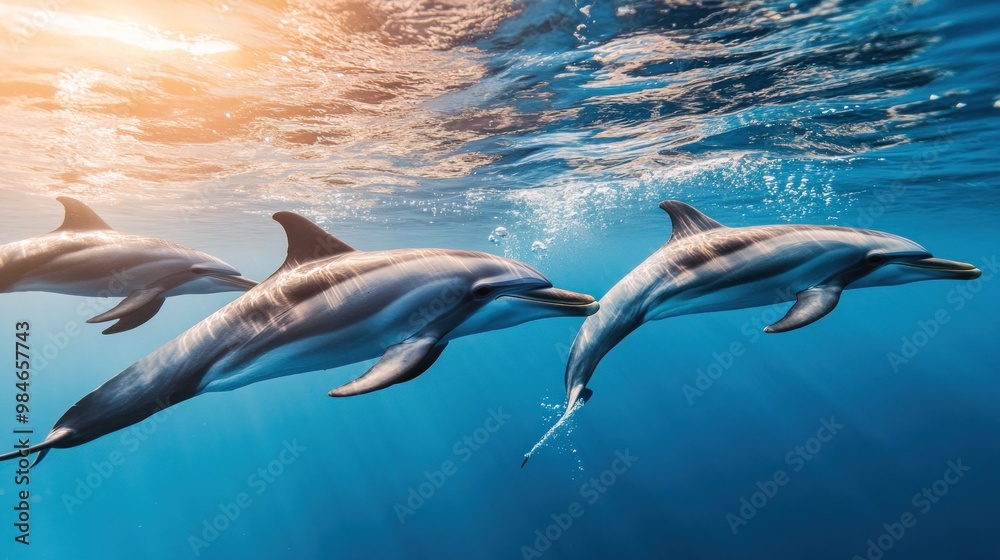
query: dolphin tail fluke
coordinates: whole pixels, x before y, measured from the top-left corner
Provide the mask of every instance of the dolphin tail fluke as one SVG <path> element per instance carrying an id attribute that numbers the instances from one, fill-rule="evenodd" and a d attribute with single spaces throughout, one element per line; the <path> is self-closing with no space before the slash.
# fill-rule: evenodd
<path id="1" fill-rule="evenodd" d="M 33 463 L 32 467 L 38 464 L 47 454 L 49 450 L 61 442 L 71 437 L 73 433 L 71 429 L 61 428 L 52 431 L 43 442 L 25 449 L 17 450 L 0 455 L 0 462 L 24 457 L 37 452 L 38 454 Z"/>
<path id="2" fill-rule="evenodd" d="M 51 450 L 51 448 L 46 448 L 39 451 L 34 460 L 31 466 L 33 469 Z"/>
<path id="3" fill-rule="evenodd" d="M 568 393 L 567 406 L 564 416 L 570 415 L 576 408 L 577 401 L 580 401 L 581 405 L 586 403 L 593 394 L 592 390 L 588 389 L 583 385 L 574 385 Z"/>

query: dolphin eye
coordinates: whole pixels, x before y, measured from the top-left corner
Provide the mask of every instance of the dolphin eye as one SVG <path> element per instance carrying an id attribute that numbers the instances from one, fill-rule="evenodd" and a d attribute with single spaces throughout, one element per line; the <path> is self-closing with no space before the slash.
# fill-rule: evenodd
<path id="1" fill-rule="evenodd" d="M 867 256 L 867 261 L 869 264 L 878 265 L 885 263 L 887 259 L 884 255 L 880 254 L 871 254 Z"/>
<path id="2" fill-rule="evenodd" d="M 492 294 L 494 290 L 492 287 L 483 285 L 485 286 L 480 286 L 476 287 L 473 291 L 473 295 L 478 298 L 485 298 Z"/>

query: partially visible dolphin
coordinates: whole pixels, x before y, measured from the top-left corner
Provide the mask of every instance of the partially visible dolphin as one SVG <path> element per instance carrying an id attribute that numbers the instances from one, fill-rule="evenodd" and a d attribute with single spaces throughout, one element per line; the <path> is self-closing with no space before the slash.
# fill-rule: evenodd
<path id="1" fill-rule="evenodd" d="M 232 266 L 217 258 L 184 246 L 159 239 L 121 233 L 113 229 L 85 204 L 71 197 L 57 197 L 66 210 L 62 226 L 49 233 L 0 246 L 0 293 L 38 291 L 96 297 L 126 295 L 125 299 L 112 309 L 89 319 L 88 323 L 103 322 L 118 319 L 117 323 L 102 332 L 109 334 L 130 330 L 148 321 L 161 307 L 166 297 L 183 294 L 203 294 L 230 291 L 245 291 L 256 285 L 255 281 L 244 277 Z"/>
<path id="2" fill-rule="evenodd" d="M 231 390 L 266 379 L 341 366 L 380 356 L 380 360 L 360 377 L 329 392 L 336 397 L 362 394 L 414 379 L 430 367 L 453 338 L 503 328 L 545 317 L 590 315 L 599 307 L 591 296 L 557 289 L 535 268 L 513 260 L 479 252 L 438 249 L 407 249 L 370 252 L 357 251 L 298 214 L 280 211 L 273 216 L 284 228 L 289 242 L 286 260 L 274 274 L 239 298 L 100 386 L 73 406 L 58 420 L 45 441 L 28 449 L 0 456 L 2 461 L 40 451 L 39 461 L 49 448 L 74 447 L 140 421 L 166 407 L 206 392 Z"/>
<path id="3" fill-rule="evenodd" d="M 784 317 L 763 330 L 769 333 L 785 332 L 811 324 L 834 310 L 844 289 L 896 285 L 931 279 L 971 280 L 979 277 L 982 272 L 970 264 L 934 258 L 925 248 L 905 238 L 877 231 L 833 226 L 797 225 L 777 225 L 728 228 L 681 201 L 667 200 L 658 205 L 669 214 L 674 230 L 668 242 L 622 279 L 600 301 L 600 311 L 586 319 L 571 346 L 565 376 L 567 407 L 561 423 L 575 410 L 578 399 L 585 401 L 592 393 L 585 388 L 601 359 L 630 333 L 647 321 L 682 315 L 763 306 L 796 299 Z"/>

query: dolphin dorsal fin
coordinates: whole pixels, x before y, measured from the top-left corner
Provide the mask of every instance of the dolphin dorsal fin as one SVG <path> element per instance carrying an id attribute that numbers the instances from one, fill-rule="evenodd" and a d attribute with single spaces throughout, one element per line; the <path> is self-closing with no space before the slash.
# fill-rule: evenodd
<path id="1" fill-rule="evenodd" d="M 100 230 L 109 230 L 113 229 L 89 207 L 80 201 L 70 197 L 62 196 L 56 198 L 65 207 L 65 214 L 62 225 L 54 231 L 77 231 Z"/>
<path id="2" fill-rule="evenodd" d="M 668 200 L 660 203 L 659 207 L 667 212 L 671 220 L 673 229 L 670 241 L 679 239 L 714 229 L 726 227 L 688 204 L 675 200 Z"/>
<path id="3" fill-rule="evenodd" d="M 291 212 L 279 211 L 272 216 L 285 230 L 288 243 L 287 256 L 282 267 L 290 268 L 313 261 L 320 260 L 355 251 L 355 249 L 327 232 L 305 217 Z"/>

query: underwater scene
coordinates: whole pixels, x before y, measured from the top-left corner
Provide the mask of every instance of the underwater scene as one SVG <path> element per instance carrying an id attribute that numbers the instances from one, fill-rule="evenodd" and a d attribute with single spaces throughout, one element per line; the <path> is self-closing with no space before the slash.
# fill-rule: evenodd
<path id="1" fill-rule="evenodd" d="M 230 0 L 0 0 L 0 329 L 7 366 L 0 375 L 0 559 L 317 559 L 1000 559 L 1000 384 L 996 342 L 1000 333 L 1000 4 L 984 0 L 612 1 Z"/>

